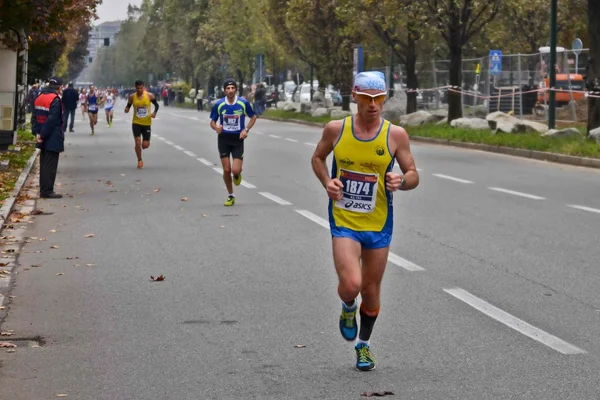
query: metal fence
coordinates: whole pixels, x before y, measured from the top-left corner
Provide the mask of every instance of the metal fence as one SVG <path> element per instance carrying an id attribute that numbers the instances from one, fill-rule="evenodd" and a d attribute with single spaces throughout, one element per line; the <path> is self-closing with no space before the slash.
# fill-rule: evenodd
<path id="1" fill-rule="evenodd" d="M 504 54 L 501 60 L 501 72 L 493 74 L 490 70 L 490 56 L 472 59 L 462 59 L 462 87 L 451 87 L 449 81 L 450 60 L 434 60 L 417 63 L 417 70 L 419 85 L 417 92 L 418 109 L 437 110 L 447 108 L 448 91 L 460 92 L 462 99 L 463 113 L 465 117 L 482 117 L 494 111 L 502 111 L 523 119 L 547 121 L 549 90 L 556 91 L 557 108 L 557 121 L 575 122 L 587 120 L 587 94 L 585 90 L 585 73 L 589 49 L 584 49 L 577 53 L 572 50 L 557 48 L 557 82 L 555 88 L 549 88 L 549 48 L 541 48 L 541 52 L 533 54 Z M 406 93 L 406 69 L 404 65 L 397 65 L 392 69 L 388 67 L 371 68 L 385 73 L 389 80 L 389 74 L 394 73 L 394 92 Z"/>

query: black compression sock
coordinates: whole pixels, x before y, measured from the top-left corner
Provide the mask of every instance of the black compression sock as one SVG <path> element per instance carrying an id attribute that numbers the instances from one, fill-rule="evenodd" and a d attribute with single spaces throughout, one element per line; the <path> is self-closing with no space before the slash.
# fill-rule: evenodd
<path id="1" fill-rule="evenodd" d="M 360 324 L 359 339 L 363 341 L 369 341 L 371 336 L 374 325 L 378 315 L 372 316 L 367 315 L 361 306 L 360 311 Z"/>

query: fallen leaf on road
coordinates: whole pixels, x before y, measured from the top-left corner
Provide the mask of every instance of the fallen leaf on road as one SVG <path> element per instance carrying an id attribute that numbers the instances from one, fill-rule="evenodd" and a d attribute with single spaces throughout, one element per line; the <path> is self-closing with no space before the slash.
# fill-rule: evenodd
<path id="1" fill-rule="evenodd" d="M 55 230 L 57 229 L 53 229 L 48 232 L 54 233 L 58 232 Z"/>
<path id="2" fill-rule="evenodd" d="M 86 266 L 90 267 L 98 265 L 96 264 L 86 264 Z"/>
<path id="3" fill-rule="evenodd" d="M 3 267 L 8 265 L 8 263 L 0 263 L 0 267 Z"/>
<path id="4" fill-rule="evenodd" d="M 0 348 L 16 348 L 17 346 L 16 344 L 8 342 L 0 342 Z"/>
<path id="5" fill-rule="evenodd" d="M 204 214 L 202 214 L 202 217 L 208 217 L 208 215 Z"/>
<path id="6" fill-rule="evenodd" d="M 14 335 L 14 331 L 3 331 L 5 332 L 0 332 L 0 336 L 12 336 Z"/>
<path id="7" fill-rule="evenodd" d="M 157 189 L 154 189 L 155 194 L 156 193 L 160 191 L 160 188 L 155 188 Z"/>
<path id="8" fill-rule="evenodd" d="M 64 273 L 58 273 L 55 275 L 60 276 L 64 275 Z"/>
<path id="9" fill-rule="evenodd" d="M 53 249 L 57 249 L 60 247 L 58 246 L 54 245 L 49 248 Z"/>
<path id="10" fill-rule="evenodd" d="M 31 265 L 31 267 L 35 268 L 40 267 L 40 265 Z"/>
<path id="11" fill-rule="evenodd" d="M 376 392 L 365 392 L 361 394 L 361 396 L 368 397 L 380 397 L 393 396 L 394 394 L 393 392 L 387 391 L 380 391 Z"/>
<path id="12" fill-rule="evenodd" d="M 89 234 L 85 235 L 85 238 L 91 238 L 95 236 L 94 234 Z"/>
<path id="13" fill-rule="evenodd" d="M 69 260 L 75 259 L 79 259 L 79 257 L 68 256 L 68 257 L 65 258 Z"/>
<path id="14" fill-rule="evenodd" d="M 222 228 L 225 228 L 225 226 L 223 225 L 219 226 Z"/>
<path id="15" fill-rule="evenodd" d="M 298 344 L 293 347 L 297 348 L 305 348 L 306 346 L 302 344 Z"/>
<path id="16" fill-rule="evenodd" d="M 14 353 L 17 351 L 14 349 L 9 349 L 5 352 L 10 353 Z"/>
<path id="17" fill-rule="evenodd" d="M 154 276 L 151 276 L 151 280 L 154 281 L 161 281 L 165 280 L 165 278 L 161 273 L 161 275 L 155 278 Z"/>
<path id="18" fill-rule="evenodd" d="M 47 241 L 47 238 L 39 238 L 39 241 Z"/>
<path id="19" fill-rule="evenodd" d="M 34 345 L 32 345 L 31 348 L 40 348 L 41 346 L 36 344 Z"/>
<path id="20" fill-rule="evenodd" d="M 57 394 L 56 397 L 68 397 L 68 395 L 66 394 Z"/>
<path id="21" fill-rule="evenodd" d="M 188 198 L 186 197 L 184 197 L 180 200 L 183 201 L 188 201 Z"/>
<path id="22" fill-rule="evenodd" d="M 4 306 L 0 306 L 0 310 L 5 310 L 5 307 Z"/>
<path id="23" fill-rule="evenodd" d="M 31 215 L 38 215 L 43 214 L 43 211 L 39 210 L 35 210 L 31 212 Z"/>

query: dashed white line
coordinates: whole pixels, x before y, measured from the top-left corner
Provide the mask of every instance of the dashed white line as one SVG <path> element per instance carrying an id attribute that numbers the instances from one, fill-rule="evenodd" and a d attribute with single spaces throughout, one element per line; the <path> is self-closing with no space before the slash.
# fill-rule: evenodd
<path id="1" fill-rule="evenodd" d="M 425 269 L 399 256 L 395 254 L 390 252 L 388 255 L 388 262 L 390 262 L 407 270 L 413 272 L 420 271 L 424 271 Z"/>
<path id="2" fill-rule="evenodd" d="M 205 165 L 210 166 L 214 165 L 211 162 L 203 158 L 198 158 L 196 159 Z"/>
<path id="3" fill-rule="evenodd" d="M 282 137 L 275 135 L 269 135 L 270 137 L 278 139 Z"/>
<path id="4" fill-rule="evenodd" d="M 581 210 L 600 214 L 600 209 L 593 208 L 585 206 L 577 205 L 566 205 L 569 207 Z"/>
<path id="5" fill-rule="evenodd" d="M 192 120 L 198 121 L 201 120 L 197 117 L 185 117 Z"/>
<path id="6" fill-rule="evenodd" d="M 247 188 L 252 189 L 256 189 L 256 186 L 250 183 L 243 180 L 241 183 L 241 185 Z"/>
<path id="7" fill-rule="evenodd" d="M 259 192 L 259 194 L 281 205 L 290 205 L 293 204 L 279 197 L 267 192 Z"/>
<path id="8" fill-rule="evenodd" d="M 220 174 L 223 174 L 223 169 L 218 167 L 213 167 L 213 170 Z"/>
<path id="9" fill-rule="evenodd" d="M 265 133 L 258 131 L 254 131 L 253 129 L 253 133 L 260 134 L 258 135 L 262 135 Z"/>
<path id="10" fill-rule="evenodd" d="M 287 141 L 294 142 L 294 143 L 298 142 L 298 140 L 287 138 L 286 139 Z"/>
<path id="11" fill-rule="evenodd" d="M 514 195 L 536 200 L 545 200 L 545 198 L 543 197 L 533 195 L 525 193 L 510 190 L 506 189 L 493 187 L 489 187 L 490 190 L 492 190 L 500 192 Z"/>
<path id="12" fill-rule="evenodd" d="M 328 221 L 306 210 L 294 210 L 298 213 L 302 215 L 312 221 L 324 227 L 325 228 L 330 229 L 330 226 Z"/>
<path id="13" fill-rule="evenodd" d="M 186 150 L 182 147 L 178 145 L 173 145 L 173 147 L 181 151 L 182 151 Z"/>
<path id="14" fill-rule="evenodd" d="M 316 144 L 308 142 L 305 142 L 304 144 L 315 147 L 317 146 Z"/>
<path id="15" fill-rule="evenodd" d="M 463 179 L 447 175 L 434 173 L 432 175 L 442 179 L 445 179 L 461 183 L 470 184 L 474 183 L 473 182 L 468 180 Z"/>
<path id="16" fill-rule="evenodd" d="M 166 140 L 164 137 L 154 136 L 158 139 L 163 141 L 167 141 Z"/>
<path id="17" fill-rule="evenodd" d="M 519 332 L 561 353 L 570 355 L 586 353 L 586 351 L 564 341 L 559 338 L 529 324 L 500 309 L 460 288 L 453 288 L 449 289 L 444 289 L 444 291 L 490 317 Z"/>
<path id="18" fill-rule="evenodd" d="M 197 158 L 197 155 L 190 151 L 186 151 L 188 150 L 184 151 L 184 153 L 190 156 L 190 157 Z"/>
<path id="19" fill-rule="evenodd" d="M 169 145 L 174 145 L 174 143 L 168 140 L 165 140 L 165 143 Z"/>

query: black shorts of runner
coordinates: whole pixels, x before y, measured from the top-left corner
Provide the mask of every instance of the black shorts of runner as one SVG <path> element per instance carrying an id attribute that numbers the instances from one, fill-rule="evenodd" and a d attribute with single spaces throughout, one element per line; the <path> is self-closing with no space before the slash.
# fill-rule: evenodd
<path id="1" fill-rule="evenodd" d="M 133 123 L 132 125 L 132 129 L 134 137 L 138 137 L 142 136 L 144 142 L 145 141 L 150 141 L 151 133 L 151 126 L 137 124 Z"/>
<path id="2" fill-rule="evenodd" d="M 220 158 L 229 158 L 230 154 L 235 159 L 243 159 L 244 149 L 244 140 L 240 139 L 240 134 L 218 134 L 218 149 Z"/>

